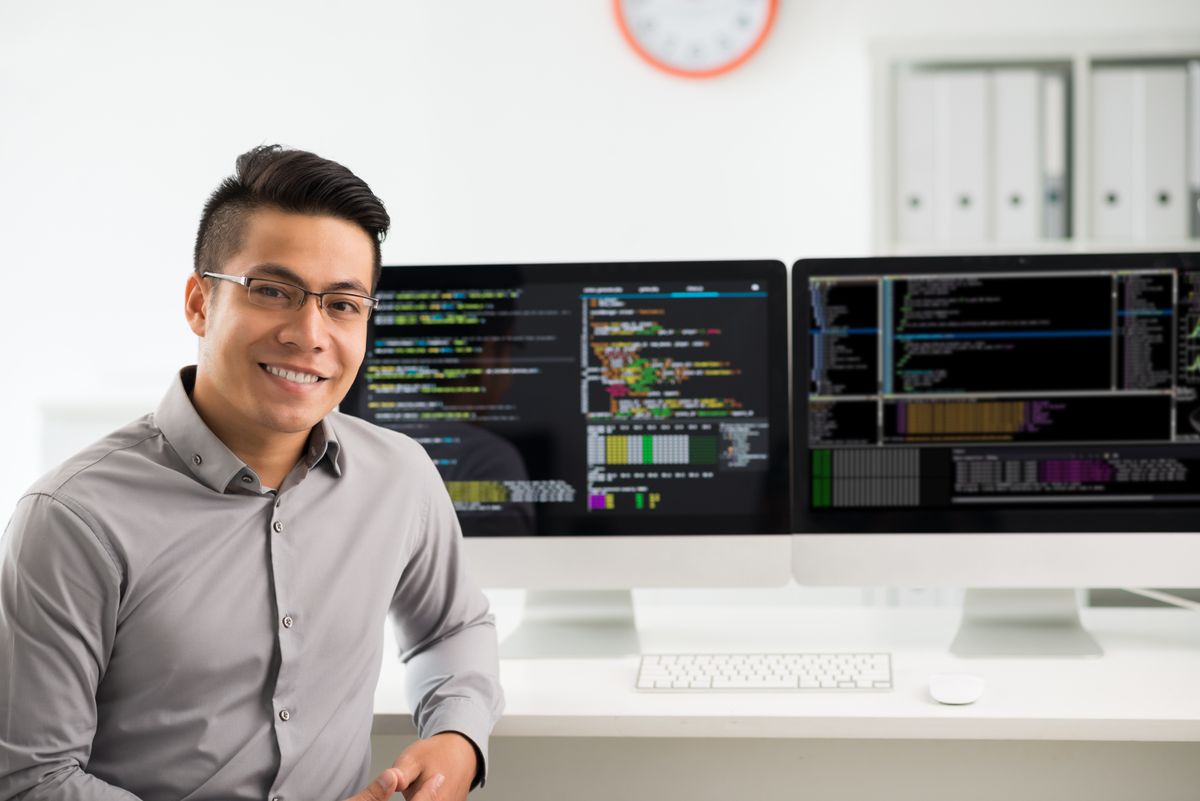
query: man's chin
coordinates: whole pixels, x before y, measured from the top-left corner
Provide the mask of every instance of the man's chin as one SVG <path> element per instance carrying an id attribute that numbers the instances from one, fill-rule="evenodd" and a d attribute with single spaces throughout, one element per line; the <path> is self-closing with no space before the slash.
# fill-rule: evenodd
<path id="1" fill-rule="evenodd" d="M 282 435 L 293 435 L 308 432 L 322 420 L 329 411 L 323 413 L 311 412 L 303 414 L 288 414 L 270 415 L 263 421 L 266 428 Z"/>

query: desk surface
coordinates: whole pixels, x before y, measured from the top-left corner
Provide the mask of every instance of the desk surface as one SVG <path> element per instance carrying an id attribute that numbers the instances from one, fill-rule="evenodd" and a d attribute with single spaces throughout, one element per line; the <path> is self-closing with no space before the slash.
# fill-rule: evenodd
<path id="1" fill-rule="evenodd" d="M 893 655 L 894 690 L 880 693 L 719 692 L 667 694 L 643 693 L 633 689 L 640 659 L 503 660 L 500 669 L 508 707 L 494 734 L 499 737 L 739 737 L 829 739 L 939 739 L 1200 742 L 1200 615 L 1180 609 L 1084 609 L 1083 622 L 1107 653 L 1096 659 L 959 659 L 946 650 L 958 624 L 958 611 L 945 609 L 638 607 L 637 616 L 644 652 L 890 651 Z M 375 734 L 412 734 L 411 709 L 404 698 L 403 667 L 394 657 L 385 660 L 375 698 Z M 988 687 L 978 702 L 964 707 L 943 706 L 927 697 L 927 677 L 936 672 L 969 672 L 984 676 Z"/>

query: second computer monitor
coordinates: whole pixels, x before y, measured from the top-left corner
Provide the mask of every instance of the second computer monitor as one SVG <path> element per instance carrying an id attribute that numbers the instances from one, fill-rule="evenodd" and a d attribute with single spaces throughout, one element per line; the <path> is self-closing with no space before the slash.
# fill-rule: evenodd
<path id="1" fill-rule="evenodd" d="M 1059 589 L 1064 613 L 1013 615 L 1010 646 L 959 635 L 957 653 L 1097 653 L 1095 644 L 1063 647 L 1064 631 L 1044 625 L 1047 619 L 1073 617 L 1074 602 L 1067 588 L 1106 586 L 1196 586 L 1200 575 L 1200 306 L 1200 259 L 1193 253 L 804 260 L 793 270 L 796 577 L 803 584 L 822 584 Z M 983 608 L 984 593 L 970 592 L 966 617 L 990 623 L 1042 604 L 1025 596 Z M 1045 632 L 1045 642 L 1030 647 L 1028 634 Z"/>

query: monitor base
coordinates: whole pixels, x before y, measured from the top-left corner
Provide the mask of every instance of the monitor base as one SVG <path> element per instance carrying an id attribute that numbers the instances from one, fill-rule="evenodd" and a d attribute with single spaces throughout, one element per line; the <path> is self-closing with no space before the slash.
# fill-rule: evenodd
<path id="1" fill-rule="evenodd" d="M 527 591 L 521 624 L 500 643 L 500 657 L 510 659 L 535 658 L 593 658 L 626 656 L 640 653 L 640 642 L 635 623 L 632 594 L 629 590 L 607 591 Z"/>
<path id="2" fill-rule="evenodd" d="M 950 649 L 954 655 L 968 658 L 987 657 L 1097 657 L 1103 655 L 1103 650 L 1081 624 L 1075 589 L 968 589 L 964 600 L 962 622 Z"/>

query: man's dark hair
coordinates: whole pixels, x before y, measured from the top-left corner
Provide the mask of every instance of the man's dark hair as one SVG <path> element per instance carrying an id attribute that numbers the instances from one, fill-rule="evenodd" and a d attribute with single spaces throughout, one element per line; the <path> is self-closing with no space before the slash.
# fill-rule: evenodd
<path id="1" fill-rule="evenodd" d="M 286 149 L 278 145 L 262 145 L 237 157 L 235 173 L 224 180 L 208 199 L 202 214 L 194 248 L 194 268 L 196 272 L 220 272 L 223 264 L 241 248 L 247 218 L 256 210 L 271 208 L 290 213 L 333 216 L 359 225 L 372 239 L 374 254 L 372 289 L 377 285 L 381 269 L 380 244 L 389 229 L 390 218 L 382 202 L 361 179 L 344 166 L 306 151 Z"/>

